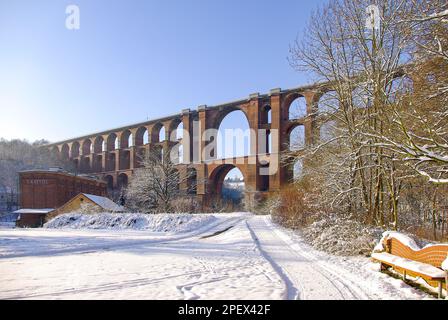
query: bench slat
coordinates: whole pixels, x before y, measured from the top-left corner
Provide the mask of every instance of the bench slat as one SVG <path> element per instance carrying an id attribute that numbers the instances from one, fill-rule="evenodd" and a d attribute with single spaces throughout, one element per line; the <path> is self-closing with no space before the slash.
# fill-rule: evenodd
<path id="1" fill-rule="evenodd" d="M 416 261 L 411 260 L 390 254 L 388 253 L 383 252 L 379 253 L 374 253 L 370 256 L 374 259 L 384 263 L 388 265 L 408 270 L 420 275 L 420 276 L 428 278 L 432 280 L 444 280 L 446 276 L 446 272 L 440 269 L 430 265 Z"/>

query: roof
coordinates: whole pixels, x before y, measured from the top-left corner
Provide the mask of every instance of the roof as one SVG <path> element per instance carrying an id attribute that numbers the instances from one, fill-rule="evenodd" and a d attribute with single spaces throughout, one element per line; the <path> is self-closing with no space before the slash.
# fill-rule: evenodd
<path id="1" fill-rule="evenodd" d="M 111 200 L 109 198 L 100 196 L 82 193 L 80 194 L 83 195 L 99 206 L 106 210 L 116 212 L 124 212 L 125 208 L 124 207 L 117 204 Z"/>
<path id="2" fill-rule="evenodd" d="M 83 174 L 76 174 L 65 171 L 58 171 L 47 169 L 31 169 L 27 170 L 18 171 L 19 173 L 20 174 L 27 174 L 27 173 L 31 174 L 35 173 L 36 174 L 44 173 L 49 173 L 53 175 L 59 175 L 66 176 L 79 179 L 89 180 L 92 182 L 100 183 L 102 184 L 106 184 L 106 182 L 102 180 L 101 180 L 96 176 L 89 175 Z"/>
<path id="3" fill-rule="evenodd" d="M 17 213 L 22 214 L 22 213 L 37 214 L 46 214 L 54 210 L 55 209 L 50 208 L 38 209 L 30 209 L 25 208 L 14 211 L 13 213 Z"/>

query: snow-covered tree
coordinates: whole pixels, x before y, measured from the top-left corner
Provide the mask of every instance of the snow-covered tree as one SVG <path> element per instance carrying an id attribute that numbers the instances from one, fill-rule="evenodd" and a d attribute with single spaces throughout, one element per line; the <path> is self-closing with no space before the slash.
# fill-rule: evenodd
<path id="1" fill-rule="evenodd" d="M 413 91 L 404 98 L 401 104 L 402 108 L 394 110 L 393 123 L 398 129 L 388 136 L 384 137 L 385 146 L 397 153 L 406 164 L 413 168 L 418 174 L 428 179 L 429 182 L 439 184 L 448 184 L 448 2 L 439 0 L 427 1 L 419 1 L 413 0 L 412 3 L 416 10 L 401 19 L 398 24 L 406 35 L 412 47 L 413 62 L 409 69 L 414 81 Z"/>
<path id="2" fill-rule="evenodd" d="M 429 177 L 432 182 L 445 182 L 447 152 L 447 106 L 444 94 L 447 79 L 446 54 L 446 24 L 441 23 L 446 19 L 446 3 L 441 1 L 359 0 L 332 0 L 312 16 L 307 31 L 292 45 L 290 59 L 291 65 L 298 70 L 309 72 L 318 83 L 322 83 L 321 96 L 312 115 L 321 134 L 305 152 L 289 154 L 293 161 L 301 160 L 304 164 L 304 175 L 308 173 L 318 182 L 321 192 L 319 201 L 348 214 L 360 215 L 366 221 L 397 228 L 400 194 L 406 186 L 421 184 L 421 176 Z M 422 73 L 423 68 L 432 68 L 432 72 Z"/>
<path id="3" fill-rule="evenodd" d="M 126 192 L 126 205 L 132 209 L 144 212 L 149 212 L 153 213 L 160 212 L 173 212 L 173 204 L 178 198 L 187 194 L 187 190 L 182 190 L 180 187 L 181 182 L 192 183 L 191 179 L 184 175 L 181 176 L 176 168 L 176 166 L 170 158 L 170 152 L 161 152 L 157 149 L 149 152 L 141 161 L 142 168 L 136 169 L 128 186 Z"/>

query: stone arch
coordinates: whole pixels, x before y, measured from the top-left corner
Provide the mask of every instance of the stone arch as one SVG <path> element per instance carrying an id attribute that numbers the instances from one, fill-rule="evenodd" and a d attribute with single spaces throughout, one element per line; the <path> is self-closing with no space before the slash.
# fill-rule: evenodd
<path id="1" fill-rule="evenodd" d="M 120 136 L 120 149 L 123 149 L 128 148 L 133 146 L 133 142 L 132 140 L 133 136 L 130 130 L 128 129 L 124 131 L 123 131 Z"/>
<path id="2" fill-rule="evenodd" d="M 272 114 L 271 107 L 268 103 L 261 108 L 261 113 L 260 122 L 263 124 L 271 124 L 272 120 Z"/>
<path id="3" fill-rule="evenodd" d="M 59 159 L 61 155 L 59 150 L 58 146 L 53 146 L 51 150 L 51 153 L 54 159 Z"/>
<path id="4" fill-rule="evenodd" d="M 166 140 L 166 129 L 163 123 L 159 122 L 152 127 L 151 138 L 151 142 L 154 143 L 162 142 Z"/>
<path id="5" fill-rule="evenodd" d="M 236 106 L 230 106 L 220 109 L 219 111 L 214 118 L 214 121 L 211 122 L 211 124 L 210 128 L 217 129 L 218 129 L 220 125 L 224 119 L 226 117 L 231 113 L 237 111 L 241 111 L 244 115 L 248 123 L 250 123 L 250 118 L 248 115 L 247 110 L 243 106 L 239 106 L 235 105 Z"/>
<path id="6" fill-rule="evenodd" d="M 232 169 L 236 168 L 240 171 L 243 176 L 244 181 L 246 181 L 244 170 L 236 165 L 230 164 L 223 164 L 218 166 L 211 172 L 211 173 L 209 177 L 209 183 L 208 185 L 210 189 L 210 193 L 216 196 L 220 196 L 222 191 L 222 188 L 224 180 L 227 175 Z"/>
<path id="7" fill-rule="evenodd" d="M 126 189 L 128 185 L 128 175 L 125 173 L 120 173 L 117 177 L 117 188 L 120 190 Z"/>
<path id="8" fill-rule="evenodd" d="M 116 134 L 117 133 L 112 133 L 108 135 L 107 140 L 107 151 L 113 151 L 117 149 L 118 149 L 118 138 Z"/>
<path id="9" fill-rule="evenodd" d="M 77 141 L 73 142 L 72 144 L 70 153 L 72 158 L 78 157 L 79 156 L 80 146 L 79 142 Z"/>
<path id="10" fill-rule="evenodd" d="M 107 189 L 109 190 L 113 190 L 114 186 L 114 179 L 112 175 L 107 175 L 103 177 L 103 179 L 107 184 Z"/>
<path id="11" fill-rule="evenodd" d="M 135 145 L 138 146 L 145 145 L 149 143 L 149 135 L 148 130 L 146 127 L 142 126 L 137 129 L 135 135 Z"/>
<path id="12" fill-rule="evenodd" d="M 87 155 L 91 153 L 92 149 L 92 143 L 90 139 L 85 139 L 82 144 L 82 153 L 83 155 Z"/>
<path id="13" fill-rule="evenodd" d="M 290 128 L 287 135 L 288 147 L 290 151 L 297 151 L 302 149 L 306 146 L 305 126 L 301 124 L 297 124 L 299 125 L 291 126 Z"/>
<path id="14" fill-rule="evenodd" d="M 61 150 L 61 158 L 64 160 L 66 160 L 70 158 L 70 149 L 67 143 L 66 143 L 62 145 Z"/>
<path id="15" fill-rule="evenodd" d="M 177 139 L 178 134 L 178 130 L 179 126 L 182 124 L 182 118 L 174 118 L 169 124 L 168 128 L 168 132 L 170 132 L 170 135 L 169 140 L 172 141 L 178 141 L 178 137 Z"/>
<path id="16" fill-rule="evenodd" d="M 213 158 L 220 158 L 243 157 L 251 154 L 251 139 L 250 122 L 245 111 L 239 108 L 228 108 L 230 109 L 220 113 L 215 124 L 217 131 L 217 135 L 216 140 L 211 141 L 210 143 L 215 143 L 215 154 L 209 155 Z M 225 131 L 227 129 L 233 129 L 237 131 L 232 132 L 232 139 L 230 140 Z M 232 128 L 225 128 L 227 118 L 231 120 L 229 123 Z M 235 115 L 239 119 L 232 119 Z M 231 116 L 232 112 L 234 116 Z"/>
<path id="17" fill-rule="evenodd" d="M 94 141 L 94 153 L 100 153 L 107 150 L 105 150 L 104 138 L 101 136 L 97 136 Z"/>
<path id="18" fill-rule="evenodd" d="M 176 132 L 176 136 L 175 137 L 176 141 L 179 141 L 183 139 L 184 135 L 184 128 L 182 120 L 177 126 L 175 132 Z"/>
<path id="19" fill-rule="evenodd" d="M 307 100 L 303 94 L 297 92 L 293 92 L 286 96 L 283 104 L 283 108 L 285 113 L 285 118 L 289 120 L 294 120 L 306 117 L 308 113 Z"/>
<path id="20" fill-rule="evenodd" d="M 318 113 L 322 114 L 331 114 L 336 112 L 339 108 L 339 99 L 337 95 L 336 91 L 329 89 L 320 94 L 317 103 L 317 109 Z"/>

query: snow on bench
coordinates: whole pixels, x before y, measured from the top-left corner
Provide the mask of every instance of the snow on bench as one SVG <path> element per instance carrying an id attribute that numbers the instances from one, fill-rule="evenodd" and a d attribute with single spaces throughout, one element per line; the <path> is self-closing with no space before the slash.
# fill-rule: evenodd
<path id="1" fill-rule="evenodd" d="M 397 232 L 385 232 L 382 238 L 375 248 L 371 256 L 375 260 L 379 261 L 381 265 L 381 272 L 391 266 L 396 271 L 403 274 L 403 279 L 406 280 L 406 274 L 415 277 L 419 277 L 426 281 L 429 285 L 433 286 L 438 285 L 438 294 L 440 299 L 442 295 L 443 282 L 447 285 L 447 293 L 448 291 L 448 244 L 433 244 L 420 248 L 412 239 L 405 235 Z"/>
<path id="2" fill-rule="evenodd" d="M 430 279 L 431 280 L 445 280 L 446 272 L 440 269 L 428 264 L 403 258 L 387 253 L 372 253 L 371 257 L 388 265 L 397 267 L 403 269 L 412 271 Z"/>

